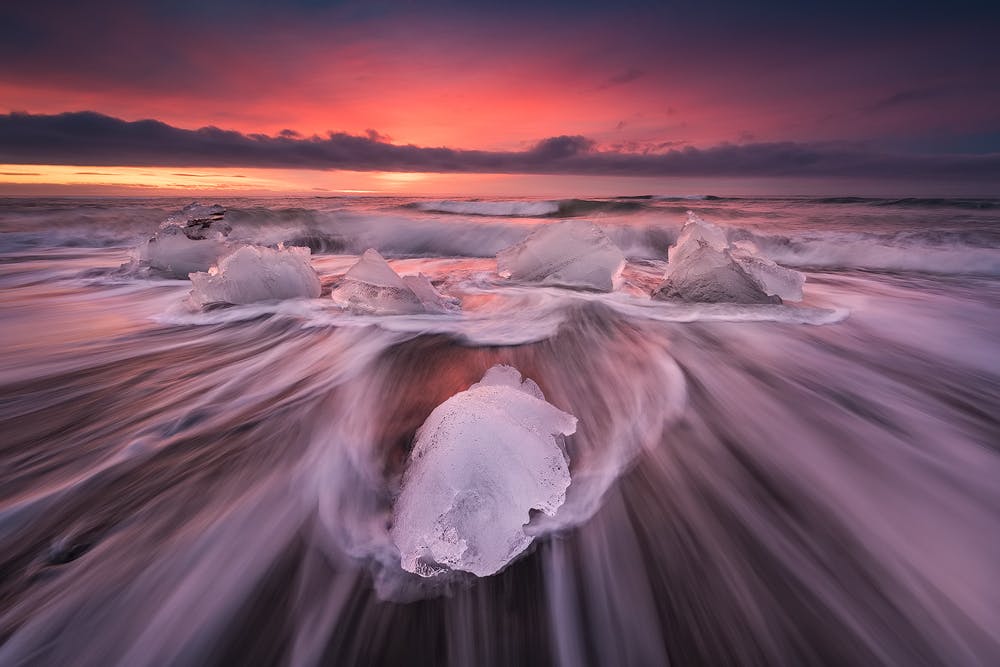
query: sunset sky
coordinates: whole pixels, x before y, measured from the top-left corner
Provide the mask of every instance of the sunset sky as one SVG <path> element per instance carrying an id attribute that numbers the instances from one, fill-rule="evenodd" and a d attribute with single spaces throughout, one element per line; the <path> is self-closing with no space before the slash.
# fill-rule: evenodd
<path id="1" fill-rule="evenodd" d="M 929 194 L 960 192 L 1000 195 L 1000 3 L 840 2 L 715 3 L 691 2 L 395 2 L 226 0 L 221 2 L 57 2 L 3 3 L 0 17 L 0 194 L 117 194 L 181 191 L 295 192 L 568 193 L 575 189 L 627 194 L 699 190 Z"/>

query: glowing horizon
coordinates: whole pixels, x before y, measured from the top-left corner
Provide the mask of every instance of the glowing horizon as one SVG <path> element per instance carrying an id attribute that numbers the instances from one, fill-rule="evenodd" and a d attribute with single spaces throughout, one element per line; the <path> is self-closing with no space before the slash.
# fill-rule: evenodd
<path id="1" fill-rule="evenodd" d="M 847 4 L 839 9 L 792 5 L 752 11 L 737 2 L 723 11 L 669 4 L 626 3 L 616 8 L 577 3 L 432 5 L 302 2 L 280 7 L 222 1 L 203 6 L 160 2 L 138 4 L 109 0 L 103 11 L 62 2 L 57 13 L 35 5 L 0 8 L 0 151 L 0 163 L 78 167 L 72 170 L 47 169 L 48 182 L 0 180 L 4 191 L 25 188 L 184 189 L 311 193 L 316 189 L 388 191 L 410 188 L 445 192 L 444 176 L 371 178 L 365 171 L 481 174 L 451 178 L 463 193 L 486 174 L 541 174 L 542 190 L 555 174 L 743 180 L 748 183 L 757 177 L 910 180 L 915 191 L 952 190 L 969 181 L 994 192 L 1000 171 L 999 87 L 991 84 L 1000 66 L 982 10 L 959 3 L 944 22 L 932 8 L 916 7 L 905 13 Z M 578 142 L 546 162 L 517 158 L 561 138 Z M 239 136 L 230 151 L 199 140 L 208 127 Z M 78 177 L 96 163 L 122 172 L 111 185 Z M 159 143 L 131 127 L 150 118 L 173 133 Z M 159 169 L 221 172 L 212 187 Z M 67 142 L 96 137 L 95 123 L 108 125 L 106 141 L 58 152 Z M 261 136 L 290 144 L 282 157 L 256 150 Z M 259 171 L 243 185 L 222 167 L 243 171 L 294 168 L 297 174 Z M 692 164 L 651 167 L 647 158 L 671 153 Z M 319 158 L 310 141 L 341 137 Z M 74 125 L 65 118 L 79 111 L 104 120 Z M 494 170 L 473 155 L 479 152 L 499 156 Z M 132 169 L 141 163 L 157 170 L 143 181 Z M 891 31 L 879 28 L 878 18 L 893 22 Z M 434 151 L 452 154 L 446 161 L 435 159 Z M 33 128 L 25 128 L 24 114 L 32 114 Z M 138 162 L 134 147 L 146 140 Z M 336 171 L 333 179 L 310 171 Z"/>

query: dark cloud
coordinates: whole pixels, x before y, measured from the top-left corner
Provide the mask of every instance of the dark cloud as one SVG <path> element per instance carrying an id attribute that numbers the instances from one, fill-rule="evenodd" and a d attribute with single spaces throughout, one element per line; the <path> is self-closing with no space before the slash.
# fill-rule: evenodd
<path id="1" fill-rule="evenodd" d="M 68 164 L 189 167 L 260 167 L 463 173 L 512 173 L 647 176 L 817 176 L 926 179 L 964 179 L 987 182 L 1000 178 L 1000 154 L 972 155 L 918 155 L 880 152 L 851 144 L 765 143 L 726 144 L 702 149 L 689 146 L 655 153 L 639 153 L 597 149 L 593 141 L 581 136 L 559 136 L 543 140 L 528 150 L 505 152 L 394 145 L 372 135 L 358 136 L 340 133 L 309 137 L 252 135 L 210 127 L 193 130 L 177 128 L 155 120 L 125 121 L 93 112 L 77 112 L 54 115 L 0 114 L 0 164 Z"/>
<path id="2" fill-rule="evenodd" d="M 915 104 L 920 104 L 945 97 L 950 91 L 945 86 L 904 90 L 897 92 L 880 99 L 866 108 L 865 111 L 872 112 L 881 112 Z"/>
<path id="3" fill-rule="evenodd" d="M 633 67 L 611 77 L 599 86 L 600 89 L 605 89 L 616 86 L 628 84 L 644 76 L 646 72 L 638 68 Z"/>

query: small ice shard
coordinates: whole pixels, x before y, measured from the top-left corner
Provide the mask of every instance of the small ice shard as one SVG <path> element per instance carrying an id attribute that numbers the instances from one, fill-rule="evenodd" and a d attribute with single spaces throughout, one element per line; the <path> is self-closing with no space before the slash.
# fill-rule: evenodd
<path id="1" fill-rule="evenodd" d="M 190 273 L 208 270 L 229 249 L 224 237 L 232 230 L 223 220 L 226 209 L 218 205 L 209 206 L 193 203 L 162 221 L 158 232 L 138 248 L 137 256 L 139 263 L 177 278 L 186 278 Z"/>
<path id="2" fill-rule="evenodd" d="M 400 277 L 376 250 L 368 249 L 354 265 L 345 273 L 340 282 L 332 291 L 331 298 L 342 307 L 358 313 L 386 315 L 393 314 L 441 313 L 456 311 L 458 307 L 456 300 L 442 296 L 424 275 Z"/>
<path id="3" fill-rule="evenodd" d="M 589 222 L 574 220 L 541 226 L 522 241 L 499 252 L 497 256 L 498 273 L 502 277 L 524 282 L 607 291 L 612 291 L 619 286 L 625 263 L 625 256 L 603 231 Z"/>
<path id="4" fill-rule="evenodd" d="M 731 255 L 742 268 L 761 285 L 765 292 L 771 295 L 775 295 L 786 301 L 800 301 L 803 297 L 803 287 L 805 280 L 805 275 L 798 271 L 780 266 L 768 258 L 761 255 L 754 244 L 748 241 L 737 241 L 732 244 Z"/>
<path id="5" fill-rule="evenodd" d="M 191 296 L 194 302 L 202 306 L 219 303 L 230 304 L 246 304 L 261 301 L 278 300 L 302 297 L 312 298 L 319 297 L 321 292 L 320 280 L 310 261 L 309 248 L 280 246 L 276 249 L 260 246 L 244 245 L 224 256 L 207 272 L 197 272 L 190 275 L 193 286 Z"/>
<path id="6" fill-rule="evenodd" d="M 475 384 L 436 407 L 419 430 L 404 473 L 401 491 L 394 505 L 391 536 L 400 552 L 402 568 L 427 578 L 452 569 L 485 576 L 498 573 L 534 540 L 524 530 L 534 509 L 552 517 L 564 502 L 570 478 L 561 438 L 575 432 L 577 419 L 546 402 L 538 385 L 510 366 L 494 366 Z"/>
<path id="7" fill-rule="evenodd" d="M 668 264 L 661 284 L 654 293 L 654 298 L 694 302 L 760 304 L 780 304 L 783 298 L 798 300 L 802 298 L 803 274 L 781 267 L 758 253 L 752 244 L 744 243 L 730 244 L 723 230 L 689 211 L 688 218 L 676 242 L 668 251 Z"/>

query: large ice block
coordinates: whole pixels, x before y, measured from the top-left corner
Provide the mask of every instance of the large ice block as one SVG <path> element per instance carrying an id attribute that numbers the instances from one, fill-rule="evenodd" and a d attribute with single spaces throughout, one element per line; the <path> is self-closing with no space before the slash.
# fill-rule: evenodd
<path id="1" fill-rule="evenodd" d="M 279 300 L 301 297 L 312 298 L 320 296 L 321 284 L 310 260 L 309 248 L 293 247 L 274 249 L 260 246 L 244 245 L 223 257 L 207 272 L 197 272 L 190 275 L 193 286 L 191 297 L 200 306 L 219 303 L 232 304 L 246 304 L 260 301 Z"/>
<path id="2" fill-rule="evenodd" d="M 446 400 L 431 413 L 418 432 L 403 478 L 402 489 L 394 505 L 391 535 L 400 552 L 402 568 L 425 577 L 456 569 L 485 577 L 497 573 L 533 542 L 524 530 L 534 509 L 552 516 L 563 503 L 571 479 L 561 437 L 575 433 L 577 419 L 548 403 L 535 383 L 510 366 L 496 366 L 487 371 L 480 382 Z"/>
<path id="3" fill-rule="evenodd" d="M 654 293 L 654 298 L 692 302 L 761 304 L 781 303 L 783 298 L 801 300 L 804 274 L 779 266 L 760 254 L 752 244 L 744 242 L 730 243 L 722 229 L 689 211 L 688 218 L 675 244 L 668 249 L 668 262 L 662 282 Z"/>
<path id="4" fill-rule="evenodd" d="M 219 205 L 205 205 L 193 203 L 166 218 L 155 235 L 139 247 L 137 255 L 140 265 L 145 265 L 159 272 L 178 278 L 187 278 L 189 273 L 207 271 L 229 249 L 224 237 L 232 230 L 224 220 L 226 209 Z"/>
<path id="5" fill-rule="evenodd" d="M 716 250 L 700 239 L 694 247 L 686 246 L 682 253 L 675 253 L 675 259 L 669 263 L 663 281 L 654 293 L 655 298 L 693 302 L 764 304 L 781 302 L 780 298 L 766 294 L 762 288 L 732 257 L 727 250 Z"/>
<path id="6" fill-rule="evenodd" d="M 619 286 L 625 263 L 625 256 L 603 231 L 589 222 L 574 220 L 541 226 L 522 241 L 497 253 L 498 274 L 502 277 L 524 282 L 608 291 L 612 291 Z"/>
<path id="7" fill-rule="evenodd" d="M 344 275 L 331 294 L 331 298 L 342 307 L 357 313 L 385 315 L 397 314 L 438 313 L 452 312 L 459 308 L 456 300 L 445 297 L 438 292 L 424 275 L 400 277 L 376 250 L 370 248 L 361 257 Z"/>

